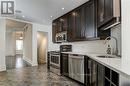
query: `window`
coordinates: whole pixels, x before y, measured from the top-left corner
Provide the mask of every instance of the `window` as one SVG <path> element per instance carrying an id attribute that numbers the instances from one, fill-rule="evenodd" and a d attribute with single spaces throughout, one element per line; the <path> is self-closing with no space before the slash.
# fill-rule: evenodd
<path id="1" fill-rule="evenodd" d="M 16 50 L 23 50 L 23 40 L 16 40 Z"/>

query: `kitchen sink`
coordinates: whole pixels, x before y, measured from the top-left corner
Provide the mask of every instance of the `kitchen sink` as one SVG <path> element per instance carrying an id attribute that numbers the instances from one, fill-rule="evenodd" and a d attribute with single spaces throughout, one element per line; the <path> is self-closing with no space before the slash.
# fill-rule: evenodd
<path id="1" fill-rule="evenodd" d="M 97 57 L 102 58 L 116 58 L 114 56 L 102 55 L 101 56 L 97 56 Z"/>

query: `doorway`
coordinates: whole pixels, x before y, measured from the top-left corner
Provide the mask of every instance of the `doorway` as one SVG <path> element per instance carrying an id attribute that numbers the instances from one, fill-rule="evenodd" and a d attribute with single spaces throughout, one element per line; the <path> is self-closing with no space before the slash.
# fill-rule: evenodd
<path id="1" fill-rule="evenodd" d="M 12 69 L 26 67 L 27 67 L 31 65 L 27 63 L 23 58 L 24 52 L 23 52 L 25 48 L 24 49 L 24 44 L 23 44 L 24 42 L 25 26 L 28 24 L 24 22 L 21 22 L 9 19 L 6 19 L 6 45 L 5 43 L 6 47 L 6 68 L 7 70 Z"/>
<path id="2" fill-rule="evenodd" d="M 46 32 L 38 31 L 37 34 L 37 58 L 38 64 L 45 64 L 46 62 L 47 56 L 47 52 L 48 46 L 47 48 L 48 44 L 48 33 Z"/>

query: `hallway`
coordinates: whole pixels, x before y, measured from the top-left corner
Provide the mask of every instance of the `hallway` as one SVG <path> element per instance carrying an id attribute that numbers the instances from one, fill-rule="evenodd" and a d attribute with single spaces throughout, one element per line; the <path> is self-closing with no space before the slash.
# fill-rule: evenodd
<path id="1" fill-rule="evenodd" d="M 77 83 L 67 78 L 60 76 L 59 76 L 48 71 L 47 72 L 47 68 L 46 65 L 41 65 L 37 67 L 26 67 L 18 69 L 8 70 L 6 71 L 8 72 L 0 72 L 0 86 L 83 86 L 81 85 L 80 85 Z"/>
<path id="2" fill-rule="evenodd" d="M 30 65 L 21 58 L 24 56 L 20 55 L 15 55 L 17 56 L 6 56 L 6 68 L 7 70 L 12 69 L 18 68 L 29 67 Z"/>

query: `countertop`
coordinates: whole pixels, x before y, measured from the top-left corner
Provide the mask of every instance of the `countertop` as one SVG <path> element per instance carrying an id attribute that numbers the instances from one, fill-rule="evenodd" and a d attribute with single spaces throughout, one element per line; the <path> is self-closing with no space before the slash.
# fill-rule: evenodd
<path id="1" fill-rule="evenodd" d="M 73 54 L 77 54 L 87 56 L 92 59 L 107 67 L 119 73 L 120 74 L 126 75 L 126 76 L 130 78 L 130 61 L 121 59 L 122 58 L 114 56 L 117 58 L 100 58 L 96 56 L 105 55 L 107 54 L 99 53 L 93 53 L 79 52 L 64 52 L 62 53 Z"/>

